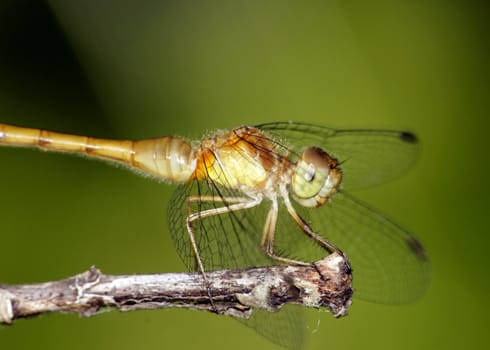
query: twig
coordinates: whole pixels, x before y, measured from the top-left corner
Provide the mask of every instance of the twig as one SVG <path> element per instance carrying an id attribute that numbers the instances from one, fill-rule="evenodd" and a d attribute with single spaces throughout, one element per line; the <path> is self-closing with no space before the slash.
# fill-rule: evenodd
<path id="1" fill-rule="evenodd" d="M 0 285 L 0 324 L 10 324 L 16 319 L 56 312 L 77 313 L 83 316 L 91 316 L 97 314 L 102 307 L 116 308 L 123 311 L 177 307 L 191 308 L 244 318 L 248 318 L 256 307 L 273 312 L 278 310 L 286 303 L 301 304 L 308 307 L 327 307 L 335 317 L 345 316 L 351 303 L 352 292 L 352 276 L 348 261 L 338 254 L 332 254 L 324 259 L 308 266 L 277 266 L 239 270 L 226 270 L 207 273 L 213 298 L 212 304 L 200 273 L 178 273 L 143 275 L 106 275 L 93 266 L 87 271 L 73 277 L 58 281 L 27 285 Z"/>

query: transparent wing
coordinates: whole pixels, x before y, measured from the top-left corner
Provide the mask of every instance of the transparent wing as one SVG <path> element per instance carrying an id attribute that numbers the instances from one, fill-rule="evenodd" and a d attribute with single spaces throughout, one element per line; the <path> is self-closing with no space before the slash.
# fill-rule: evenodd
<path id="1" fill-rule="evenodd" d="M 368 301 L 392 304 L 405 303 L 415 300 L 423 294 L 428 287 L 430 274 L 430 265 L 422 245 L 406 230 L 381 213 L 371 208 L 364 203 L 345 193 L 339 193 L 326 205 L 310 212 L 314 229 L 343 250 L 349 259 L 353 270 L 353 276 L 354 296 Z"/>
<path id="2" fill-rule="evenodd" d="M 302 349 L 306 339 L 306 334 L 307 330 L 306 325 L 307 324 L 305 314 L 299 305 L 285 305 L 282 309 L 275 313 L 270 312 L 258 309 L 254 309 L 251 318 L 242 322 L 252 328 L 267 339 L 287 349 L 296 350 Z"/>
<path id="3" fill-rule="evenodd" d="M 281 122 L 258 125 L 257 127 L 271 134 L 278 142 L 283 143 L 297 153 L 301 153 L 303 149 L 309 146 L 317 146 L 322 148 L 328 153 L 340 161 L 343 174 L 343 188 L 350 190 L 363 188 L 381 183 L 397 177 L 408 169 L 414 162 L 418 155 L 419 144 L 415 135 L 407 131 L 389 130 L 337 129 L 303 123 Z"/>
<path id="4" fill-rule="evenodd" d="M 345 192 L 340 192 L 334 196 L 330 202 L 321 207 L 307 209 L 296 204 L 295 209 L 316 232 L 341 249 L 350 260 L 353 272 L 354 297 L 368 301 L 387 304 L 400 304 L 414 301 L 424 293 L 430 282 L 430 263 L 422 246 L 412 234 L 383 214 Z M 305 234 L 297 224 L 289 215 L 282 205 L 279 212 L 278 226 L 276 230 L 274 248 L 277 255 L 307 262 L 317 261 L 326 255 L 326 251 Z"/>

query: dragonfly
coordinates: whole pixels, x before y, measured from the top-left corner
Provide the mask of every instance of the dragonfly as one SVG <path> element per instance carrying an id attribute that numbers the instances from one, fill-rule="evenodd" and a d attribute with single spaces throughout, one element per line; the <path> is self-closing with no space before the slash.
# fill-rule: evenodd
<path id="1" fill-rule="evenodd" d="M 355 297 L 376 303 L 399 304 L 411 302 L 423 295 L 429 283 L 429 259 L 422 245 L 412 233 L 379 211 L 353 196 L 349 191 L 376 185 L 398 177 L 413 164 L 419 152 L 419 141 L 413 133 L 401 130 L 340 129 L 300 122 L 276 122 L 252 126 L 242 126 L 229 130 L 219 130 L 195 143 L 173 136 L 153 138 L 136 141 L 103 139 L 0 124 L 0 145 L 38 148 L 48 151 L 71 153 L 121 164 L 136 172 L 169 183 L 178 184 L 168 207 L 169 230 L 179 255 L 190 270 L 200 271 L 204 277 L 207 270 L 231 269 L 278 264 L 306 265 L 334 252 L 347 256 L 353 268 Z M 303 343 L 302 316 L 294 308 L 270 315 L 258 310 L 248 323 L 264 336 L 284 347 L 297 348 Z"/>

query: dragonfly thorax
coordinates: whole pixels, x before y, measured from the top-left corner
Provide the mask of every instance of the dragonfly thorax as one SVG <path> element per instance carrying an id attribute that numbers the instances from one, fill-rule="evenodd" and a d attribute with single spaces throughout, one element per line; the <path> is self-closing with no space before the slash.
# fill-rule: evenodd
<path id="1" fill-rule="evenodd" d="M 297 202 L 306 207 L 316 207 L 322 205 L 332 196 L 336 193 L 341 181 L 342 176 L 340 168 L 337 167 L 337 160 L 329 156 L 323 149 L 316 147 L 308 147 L 302 154 L 297 162 L 292 176 L 291 183 L 294 198 Z"/>
<path id="2" fill-rule="evenodd" d="M 274 189 L 285 170 L 287 162 L 284 156 L 284 149 L 280 147 L 261 131 L 253 127 L 244 126 L 228 132 L 221 133 L 203 141 L 197 153 L 196 179 L 202 179 L 206 178 L 229 189 L 237 189 L 249 194 L 258 193 L 263 193 L 267 196 L 267 192 Z"/>

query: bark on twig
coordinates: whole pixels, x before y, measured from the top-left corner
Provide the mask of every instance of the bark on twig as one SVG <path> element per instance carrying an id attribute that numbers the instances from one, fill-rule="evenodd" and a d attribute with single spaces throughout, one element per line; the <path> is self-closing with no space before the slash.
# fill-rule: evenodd
<path id="1" fill-rule="evenodd" d="M 347 259 L 337 254 L 332 254 L 324 259 L 308 266 L 277 266 L 239 270 L 228 270 L 208 272 L 209 289 L 213 297 L 213 304 L 210 300 L 201 273 L 176 273 L 145 275 L 106 275 L 94 267 L 76 276 L 58 281 L 26 285 L 0 285 L 0 324 L 10 324 L 16 319 L 56 312 L 75 313 L 85 316 L 96 315 L 103 307 L 114 308 L 124 311 L 143 309 L 155 309 L 175 307 L 191 308 L 244 318 L 248 318 L 256 307 L 273 312 L 279 310 L 284 304 L 291 303 L 317 308 L 326 307 L 336 317 L 347 315 L 353 291 L 351 270 Z"/>

